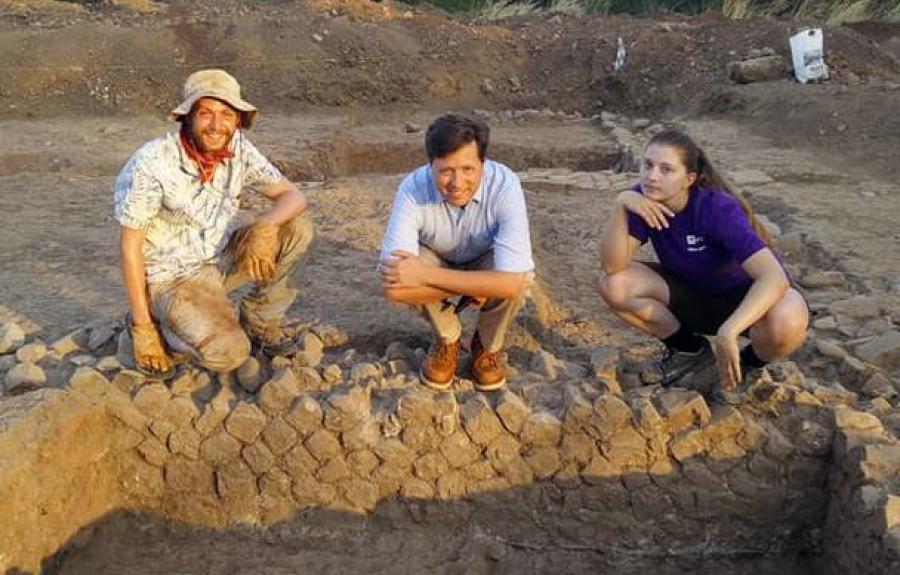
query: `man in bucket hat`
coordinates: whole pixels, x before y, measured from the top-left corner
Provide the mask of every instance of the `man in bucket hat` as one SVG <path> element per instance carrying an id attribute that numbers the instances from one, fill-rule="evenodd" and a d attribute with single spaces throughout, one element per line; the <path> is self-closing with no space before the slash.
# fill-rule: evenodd
<path id="1" fill-rule="evenodd" d="M 190 75 L 185 82 L 182 101 L 170 114 L 180 125 L 180 130 L 143 145 L 126 164 L 115 183 L 115 216 L 120 225 L 121 266 L 131 312 L 129 323 L 136 368 L 150 375 L 164 378 L 174 373 L 172 361 L 167 349 L 188 354 L 206 368 L 219 372 L 231 371 L 245 361 L 254 346 L 273 355 L 292 352 L 295 343 L 281 329 L 281 321 L 298 292 L 289 285 L 290 276 L 311 243 L 313 226 L 304 212 L 307 205 L 304 195 L 248 141 L 244 131 L 252 126 L 258 109 L 242 99 L 239 83 L 223 70 L 201 70 Z M 259 193 L 273 202 L 270 209 L 242 227 L 239 217 L 240 199 L 245 190 Z M 227 293 L 252 282 L 251 291 L 241 300 L 239 315 L 234 312 Z"/>

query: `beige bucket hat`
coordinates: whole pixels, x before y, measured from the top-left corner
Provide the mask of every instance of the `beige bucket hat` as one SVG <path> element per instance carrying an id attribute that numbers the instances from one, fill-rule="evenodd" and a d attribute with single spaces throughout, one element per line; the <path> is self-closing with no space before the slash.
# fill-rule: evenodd
<path id="1" fill-rule="evenodd" d="M 189 114 L 196 101 L 205 97 L 210 97 L 223 101 L 242 113 L 242 127 L 250 128 L 257 113 L 257 108 L 241 98 L 241 88 L 235 78 L 225 71 L 220 69 L 205 69 L 193 73 L 186 79 L 183 91 L 183 98 L 181 102 L 171 113 L 171 118 L 176 121 Z"/>

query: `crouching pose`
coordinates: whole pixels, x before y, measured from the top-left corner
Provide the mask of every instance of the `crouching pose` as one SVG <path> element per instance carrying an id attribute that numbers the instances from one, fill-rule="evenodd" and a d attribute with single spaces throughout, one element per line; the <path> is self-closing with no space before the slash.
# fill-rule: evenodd
<path id="1" fill-rule="evenodd" d="M 233 370 L 247 358 L 253 345 L 273 353 L 286 353 L 293 344 L 281 329 L 281 320 L 297 293 L 289 284 L 290 276 L 313 237 L 312 223 L 302 214 L 306 207 L 305 196 L 249 142 L 243 130 L 251 128 L 257 109 L 242 99 L 236 79 L 222 70 L 202 70 L 187 77 L 182 102 L 172 111 L 172 118 L 180 123 L 180 130 L 143 145 L 125 165 L 115 184 L 115 216 L 120 225 L 121 266 L 131 311 L 130 326 L 136 367 L 152 376 L 167 377 L 174 371 L 168 349 L 188 354 L 205 367 L 220 372 Z M 242 194 L 249 189 L 273 201 L 272 207 L 255 221 L 241 228 L 238 213 Z M 229 292 L 250 282 L 253 289 L 241 300 L 239 319 L 228 298 Z"/>
<path id="2" fill-rule="evenodd" d="M 432 327 L 437 339 L 420 369 L 421 380 L 432 388 L 445 389 L 451 386 L 457 369 L 461 332 L 458 311 L 470 302 L 480 306 L 477 328 L 471 343 L 472 360 L 471 371 L 476 387 L 482 391 L 503 387 L 506 379 L 506 366 L 502 364 L 501 357 L 505 333 L 522 300 L 527 284 L 531 281 L 533 266 L 525 201 L 518 177 L 506 166 L 485 158 L 489 137 L 489 127 L 477 117 L 449 114 L 437 118 L 427 130 L 425 146 L 429 163 L 410 173 L 399 186 L 381 249 L 381 266 L 383 293 L 388 300 L 418 307 Z"/>
<path id="3" fill-rule="evenodd" d="M 727 402 L 741 399 L 736 389 L 749 381 L 747 373 L 796 350 L 804 340 L 808 322 L 808 310 L 802 295 L 791 287 L 783 267 L 768 246 L 770 239 L 747 204 L 732 192 L 711 165 L 706 155 L 687 135 L 675 130 L 664 131 L 653 137 L 644 150 L 639 186 L 619 194 L 601 240 L 601 261 L 604 274 L 600 282 L 600 294 L 619 318 L 665 343 L 666 353 L 657 366 L 657 380 L 665 385 L 715 362 L 721 383 L 720 394 Z M 633 262 L 632 257 L 649 238 L 657 254 L 660 264 Z M 749 334 L 750 343 L 740 350 L 738 337 Z M 715 350 L 701 335 L 715 335 Z"/>

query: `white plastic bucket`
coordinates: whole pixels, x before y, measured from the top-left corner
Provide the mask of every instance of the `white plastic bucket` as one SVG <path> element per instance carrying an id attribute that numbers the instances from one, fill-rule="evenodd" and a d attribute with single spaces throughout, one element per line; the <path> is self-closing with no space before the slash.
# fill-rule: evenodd
<path id="1" fill-rule="evenodd" d="M 790 45 L 795 76 L 800 83 L 806 83 L 811 81 L 828 79 L 828 68 L 824 59 L 824 35 L 821 28 L 809 28 L 799 32 L 790 38 Z"/>

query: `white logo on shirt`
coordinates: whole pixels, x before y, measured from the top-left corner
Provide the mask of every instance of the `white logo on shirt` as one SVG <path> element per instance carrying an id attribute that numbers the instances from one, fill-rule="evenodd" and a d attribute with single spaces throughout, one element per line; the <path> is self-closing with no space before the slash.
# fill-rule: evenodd
<path id="1" fill-rule="evenodd" d="M 686 236 L 687 248 L 687 252 L 700 252 L 706 250 L 705 238 L 702 236 L 698 236 L 690 234 Z"/>

